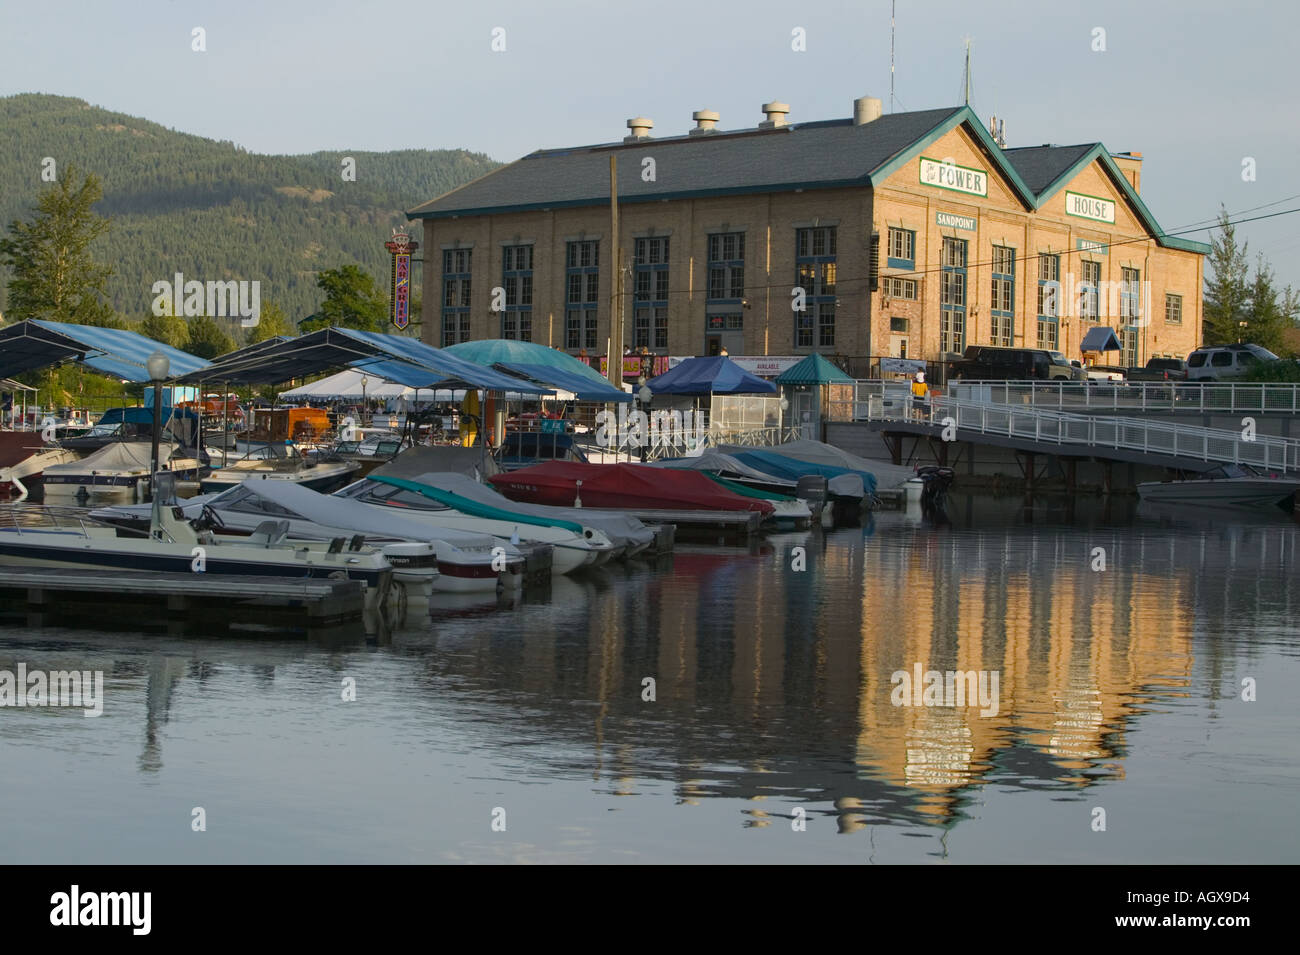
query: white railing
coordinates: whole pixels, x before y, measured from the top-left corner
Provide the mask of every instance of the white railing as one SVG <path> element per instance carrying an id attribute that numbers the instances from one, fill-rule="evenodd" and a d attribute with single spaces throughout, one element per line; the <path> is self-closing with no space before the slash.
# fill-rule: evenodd
<path id="1" fill-rule="evenodd" d="M 1300 385 L 1288 383 L 1205 383 L 1172 381 L 1158 382 L 961 382 L 949 382 L 946 391 L 948 396 L 957 399 L 1003 405 L 1023 405 L 1052 410 L 1110 410 L 1245 413 L 1300 413 Z"/>
<path id="2" fill-rule="evenodd" d="M 857 420 L 918 420 L 937 426 L 954 425 L 959 430 L 1026 439 L 1045 445 L 1073 445 L 1103 449 L 1122 449 L 1208 462 L 1247 464 L 1271 470 L 1300 472 L 1300 440 L 1260 435 L 1247 436 L 1242 431 L 1197 427 L 1144 418 L 1072 414 L 1039 408 L 937 397 L 921 410 L 912 407 L 910 401 L 900 406 L 886 402 L 884 394 L 868 399 L 865 415 Z"/>

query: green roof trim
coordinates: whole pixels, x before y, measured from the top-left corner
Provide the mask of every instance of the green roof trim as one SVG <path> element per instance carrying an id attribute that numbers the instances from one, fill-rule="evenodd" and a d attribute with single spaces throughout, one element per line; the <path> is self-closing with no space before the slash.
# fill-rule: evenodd
<path id="1" fill-rule="evenodd" d="M 1089 165 L 1094 161 L 1099 160 L 1122 196 L 1160 246 L 1201 254 L 1209 254 L 1210 246 L 1205 243 L 1165 235 L 1154 216 L 1113 160 L 1109 151 L 1100 143 L 1096 143 L 1039 193 L 1037 209 L 1043 205 Z"/>
<path id="2" fill-rule="evenodd" d="M 967 126 L 974 139 L 982 146 L 991 164 L 1011 187 L 1028 211 L 1033 211 L 1036 207 L 1034 194 L 1015 169 L 1004 156 L 976 115 L 967 105 L 957 109 L 921 137 L 870 172 L 869 178 L 873 188 L 896 172 L 912 159 L 917 158 L 932 144 L 944 135 L 963 124 Z"/>

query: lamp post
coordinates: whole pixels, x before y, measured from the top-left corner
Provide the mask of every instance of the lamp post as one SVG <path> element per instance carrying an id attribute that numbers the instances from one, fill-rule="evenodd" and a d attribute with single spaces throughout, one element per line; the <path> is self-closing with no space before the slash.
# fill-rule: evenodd
<path id="1" fill-rule="evenodd" d="M 368 378 L 364 373 L 360 381 L 363 393 L 362 422 L 363 426 L 368 426 L 368 413 L 367 390 Z"/>
<path id="2" fill-rule="evenodd" d="M 146 359 L 146 367 L 154 388 L 153 427 L 152 440 L 151 471 L 148 486 L 152 500 L 154 493 L 155 476 L 159 469 L 159 451 L 161 426 L 161 382 L 167 378 L 169 370 L 169 358 L 157 350 Z"/>

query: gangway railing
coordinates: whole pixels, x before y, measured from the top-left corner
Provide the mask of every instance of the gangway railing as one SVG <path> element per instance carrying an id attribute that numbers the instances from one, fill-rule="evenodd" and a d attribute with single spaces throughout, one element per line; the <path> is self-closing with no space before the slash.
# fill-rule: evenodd
<path id="1" fill-rule="evenodd" d="M 1158 382 L 992 381 L 949 382 L 946 391 L 947 397 L 1006 405 L 1028 405 L 1049 410 L 1074 411 L 1171 411 L 1183 413 L 1220 413 L 1235 414 L 1300 412 L 1300 384 L 1282 383 L 1188 382 L 1171 380 Z"/>
<path id="2" fill-rule="evenodd" d="M 918 407 L 911 401 L 891 400 L 887 391 L 853 404 L 855 420 L 906 421 L 1025 440 L 1044 446 L 1043 451 L 1088 448 L 1098 450 L 1117 449 L 1209 463 L 1247 464 L 1280 472 L 1300 472 L 1300 440 L 1256 434 L 1247 429 L 1237 430 L 1207 428 L 1147 418 L 1075 414 L 1027 406 L 937 397 Z"/>

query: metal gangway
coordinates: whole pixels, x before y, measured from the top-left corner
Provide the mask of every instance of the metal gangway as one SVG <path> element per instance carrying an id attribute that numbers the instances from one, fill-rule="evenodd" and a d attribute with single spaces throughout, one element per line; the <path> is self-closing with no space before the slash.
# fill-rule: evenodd
<path id="1" fill-rule="evenodd" d="M 1181 381 L 1145 382 L 1063 381 L 952 381 L 947 386 L 947 397 L 1003 405 L 1029 405 L 1039 409 L 1093 413 L 1118 412 L 1162 412 L 1204 414 L 1300 414 L 1300 384 L 1284 383 L 1185 382 Z M 870 393 L 879 382 L 859 381 L 859 393 Z"/>
<path id="2" fill-rule="evenodd" d="M 937 396 L 919 408 L 909 399 L 899 400 L 895 390 L 882 389 L 853 404 L 854 420 L 888 424 L 887 430 L 919 433 L 954 440 L 971 440 L 973 434 L 997 437 L 995 443 L 1033 453 L 1094 456 L 1174 468 L 1198 469 L 1195 465 L 1246 464 L 1274 472 L 1300 474 L 1300 440 L 1256 434 L 1251 429 L 1229 430 L 1178 424 L 1158 419 L 1063 412 L 1025 404 L 1009 404 Z"/>

